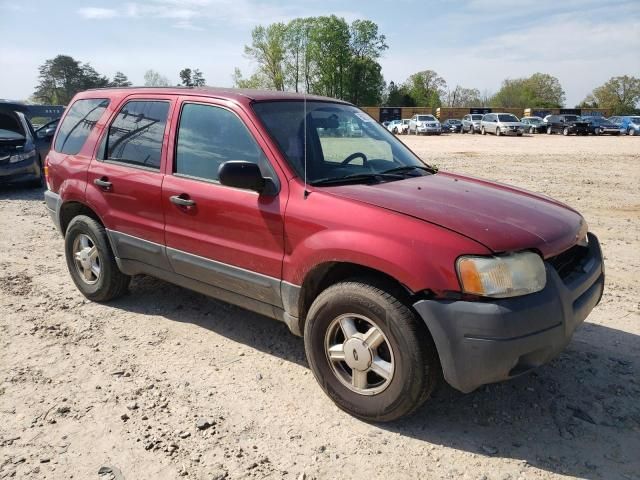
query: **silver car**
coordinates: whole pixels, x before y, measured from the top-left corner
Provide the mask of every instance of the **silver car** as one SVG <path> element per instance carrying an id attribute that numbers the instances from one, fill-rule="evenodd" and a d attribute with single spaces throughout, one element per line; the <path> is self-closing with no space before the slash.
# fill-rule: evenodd
<path id="1" fill-rule="evenodd" d="M 480 131 L 483 114 L 468 114 L 463 117 L 462 122 L 462 128 L 461 133 L 479 133 Z"/>
<path id="2" fill-rule="evenodd" d="M 513 135 L 522 136 L 524 132 L 524 126 L 515 115 L 508 113 L 490 113 L 484 115 L 481 122 L 481 132 L 484 136 L 488 133 L 492 133 L 497 136 L 506 135 Z"/>
<path id="3" fill-rule="evenodd" d="M 433 134 L 440 135 L 442 131 L 440 122 L 432 115 L 422 114 L 418 114 L 413 116 L 410 120 L 408 133 L 411 134 L 413 133 L 417 135 L 420 134 Z"/>

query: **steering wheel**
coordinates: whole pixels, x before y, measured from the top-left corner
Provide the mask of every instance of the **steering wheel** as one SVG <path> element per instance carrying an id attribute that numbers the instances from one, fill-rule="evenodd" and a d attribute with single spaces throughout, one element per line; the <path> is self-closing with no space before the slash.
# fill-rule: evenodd
<path id="1" fill-rule="evenodd" d="M 354 152 L 346 158 L 341 162 L 342 165 L 346 165 L 348 164 L 352 161 L 357 158 L 362 158 L 363 162 L 363 166 L 367 164 L 368 160 L 365 154 L 360 152 Z"/>

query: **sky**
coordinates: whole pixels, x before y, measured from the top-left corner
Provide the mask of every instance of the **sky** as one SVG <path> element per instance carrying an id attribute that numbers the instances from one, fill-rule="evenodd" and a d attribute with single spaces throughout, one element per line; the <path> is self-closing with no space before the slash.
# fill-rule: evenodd
<path id="1" fill-rule="evenodd" d="M 385 80 L 400 83 L 417 70 L 433 69 L 445 79 L 451 89 L 457 85 L 495 93 L 505 78 L 518 78 L 541 72 L 557 75 L 566 93 L 566 105 L 572 107 L 612 76 L 627 75 L 640 76 L 640 0 L 417 0 L 350 0 L 296 0 L 140 0 L 136 1 L 76 0 L 37 1 L 33 0 L 0 0 L 0 98 L 27 99 L 37 84 L 38 66 L 59 54 L 70 55 L 82 62 L 89 62 L 99 73 L 112 77 L 116 71 L 123 71 L 134 84 L 142 85 L 144 72 L 152 68 L 167 77 L 171 83 L 179 83 L 178 71 L 186 67 L 201 69 L 210 86 L 231 86 L 234 67 L 239 67 L 247 77 L 256 67 L 243 53 L 254 26 L 301 17 L 335 14 L 348 20 L 368 19 L 377 23 L 389 46 L 380 60 Z"/>

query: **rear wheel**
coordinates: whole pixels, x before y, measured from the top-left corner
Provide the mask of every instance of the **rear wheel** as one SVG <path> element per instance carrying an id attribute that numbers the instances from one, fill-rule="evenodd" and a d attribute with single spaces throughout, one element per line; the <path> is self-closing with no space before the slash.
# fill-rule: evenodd
<path id="1" fill-rule="evenodd" d="M 38 172 L 38 176 L 36 180 L 34 180 L 31 184 L 33 188 L 44 188 L 46 184 L 46 182 L 44 172 L 44 168 L 42 164 L 42 162 L 40 158 L 39 157 L 37 162 Z"/>
<path id="2" fill-rule="evenodd" d="M 122 273 L 119 269 L 109 243 L 104 227 L 95 220 L 87 216 L 81 215 L 73 218 L 66 231 L 65 238 L 65 250 L 67 265 L 73 281 L 84 296 L 94 301 L 105 302 L 123 295 L 127 290 L 130 281 L 130 277 Z"/>
<path id="3" fill-rule="evenodd" d="M 368 281 L 356 279 L 333 285 L 321 293 L 310 308 L 304 334 L 305 347 L 308 360 L 315 377 L 327 395 L 342 409 L 353 415 L 368 421 L 391 421 L 413 412 L 428 398 L 440 377 L 440 367 L 434 344 L 423 323 L 416 318 L 415 314 L 387 290 Z"/>

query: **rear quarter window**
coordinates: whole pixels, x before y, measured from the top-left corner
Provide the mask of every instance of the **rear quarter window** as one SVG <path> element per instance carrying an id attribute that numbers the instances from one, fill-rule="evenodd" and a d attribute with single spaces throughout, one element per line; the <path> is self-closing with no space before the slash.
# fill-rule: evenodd
<path id="1" fill-rule="evenodd" d="M 80 151 L 95 125 L 109 105 L 109 100 L 102 98 L 100 99 L 81 99 L 76 101 L 70 108 L 59 127 L 54 146 L 55 151 L 63 154 L 74 155 Z"/>

